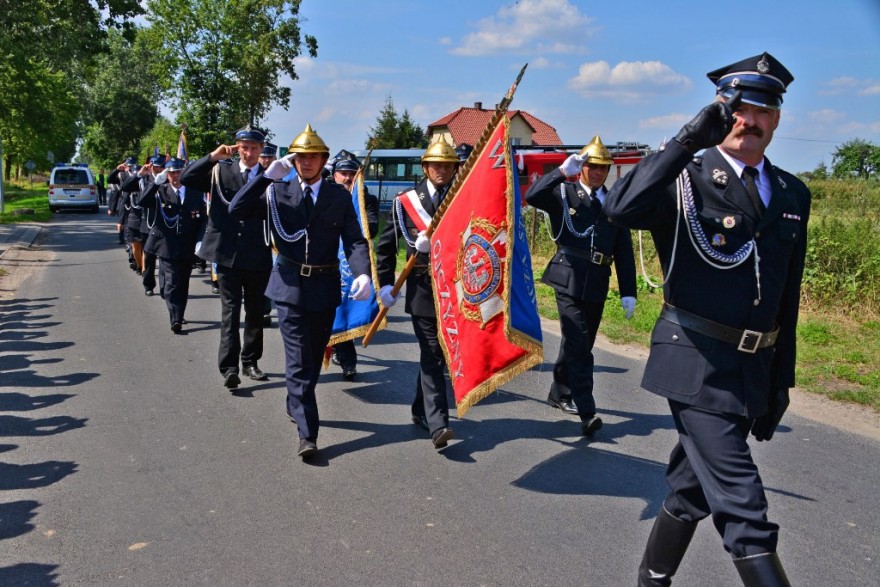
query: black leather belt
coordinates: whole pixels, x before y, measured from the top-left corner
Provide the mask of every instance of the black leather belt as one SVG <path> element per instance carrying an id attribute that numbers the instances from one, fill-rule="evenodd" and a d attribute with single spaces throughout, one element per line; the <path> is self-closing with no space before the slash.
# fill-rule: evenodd
<path id="1" fill-rule="evenodd" d="M 593 250 L 589 252 L 571 247 L 563 246 L 558 247 L 558 251 L 568 256 L 572 256 L 585 259 L 595 264 L 603 266 L 611 266 L 613 262 L 613 256 L 604 254 L 598 251 Z"/>
<path id="2" fill-rule="evenodd" d="M 759 349 L 774 346 L 780 330 L 777 326 L 773 331 L 764 333 L 758 331 L 737 329 L 707 319 L 665 303 L 659 317 L 684 328 L 736 346 L 737 350 L 746 353 L 754 353 Z"/>
<path id="3" fill-rule="evenodd" d="M 278 253 L 277 258 L 277 264 L 297 270 L 302 277 L 309 277 L 313 275 L 326 275 L 335 273 L 339 274 L 339 263 L 323 265 L 315 265 L 305 264 L 286 257 Z"/>

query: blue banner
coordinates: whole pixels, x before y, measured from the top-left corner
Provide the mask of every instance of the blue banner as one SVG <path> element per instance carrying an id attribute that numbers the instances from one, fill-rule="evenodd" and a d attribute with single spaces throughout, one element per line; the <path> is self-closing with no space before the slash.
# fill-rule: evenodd
<path id="1" fill-rule="evenodd" d="M 367 240 L 369 247 L 369 256 L 371 260 L 371 279 L 374 285 L 374 295 L 370 300 L 362 301 L 355 301 L 350 298 L 351 285 L 355 277 L 352 273 L 345 255 L 341 240 L 339 245 L 338 256 L 340 262 L 342 303 L 337 309 L 329 345 L 353 339 L 365 334 L 370 325 L 379 313 L 379 305 L 375 292 L 378 281 L 373 260 L 372 243 L 369 234 L 363 194 L 363 176 L 359 172 L 352 186 L 352 201 L 364 236 Z"/>

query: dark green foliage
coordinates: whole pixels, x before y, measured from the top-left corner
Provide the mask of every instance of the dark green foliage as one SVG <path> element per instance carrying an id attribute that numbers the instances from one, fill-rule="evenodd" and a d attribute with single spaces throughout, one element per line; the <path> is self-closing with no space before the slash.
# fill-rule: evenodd
<path id="1" fill-rule="evenodd" d="M 376 126 L 369 129 L 369 135 L 366 142 L 366 148 L 386 149 L 423 148 L 428 146 L 428 141 L 423 129 L 415 124 L 406 110 L 399 117 L 392 99 L 389 95 L 377 119 Z"/>

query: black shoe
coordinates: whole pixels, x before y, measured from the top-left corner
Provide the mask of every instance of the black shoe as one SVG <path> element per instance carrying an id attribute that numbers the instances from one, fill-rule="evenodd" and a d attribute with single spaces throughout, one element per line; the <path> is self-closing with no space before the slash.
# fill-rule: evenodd
<path id="1" fill-rule="evenodd" d="M 211 292 L 214 294 L 219 294 L 219 288 L 216 286 L 212 286 Z"/>
<path id="2" fill-rule="evenodd" d="M 567 414 L 576 415 L 578 414 L 578 409 L 570 399 L 566 399 L 558 400 L 552 397 L 553 396 L 548 396 L 548 403 L 552 406 L 562 411 Z"/>
<path id="3" fill-rule="evenodd" d="M 154 295 L 154 291 L 151 289 L 146 289 L 145 291 L 145 295 L 149 297 Z"/>
<path id="4" fill-rule="evenodd" d="M 186 320 L 186 319 L 182 319 L 181 322 L 181 324 L 186 325 L 190 323 Z"/>
<path id="5" fill-rule="evenodd" d="M 591 416 L 582 422 L 581 426 L 582 430 L 582 434 L 585 436 L 593 436 L 593 434 L 602 428 L 603 423 L 600 418 L 595 416 Z"/>
<path id="6" fill-rule="evenodd" d="M 172 324 L 171 325 L 171 331 L 175 334 L 180 334 L 182 329 L 182 326 L 180 322 L 176 322 Z"/>
<path id="7" fill-rule="evenodd" d="M 412 419 L 413 424 L 417 425 L 427 431 L 430 431 L 429 425 L 425 417 L 413 414 Z"/>
<path id="8" fill-rule="evenodd" d="M 448 443 L 448 441 L 454 438 L 454 432 L 451 428 L 445 427 L 435 431 L 432 435 L 432 442 L 436 450 L 446 447 Z"/>
<path id="9" fill-rule="evenodd" d="M 238 373 L 234 372 L 230 372 L 225 375 L 224 386 L 228 389 L 234 389 L 238 387 L 241 382 Z"/>
<path id="10" fill-rule="evenodd" d="M 331 359 L 332 364 L 339 366 L 341 365 L 340 361 L 337 354 L 335 350 L 334 350 L 332 354 Z"/>
<path id="11" fill-rule="evenodd" d="M 137 270 L 137 264 L 133 261 L 132 261 L 129 263 L 130 269 L 135 270 Z"/>
<path id="12" fill-rule="evenodd" d="M 264 381 L 268 379 L 267 375 L 263 372 L 255 365 L 248 365 L 243 367 L 243 374 L 254 380 L 260 381 Z"/>
<path id="13" fill-rule="evenodd" d="M 353 381 L 357 373 L 356 368 L 352 366 L 346 366 L 342 368 L 343 375 L 343 379 L 347 381 Z"/>
<path id="14" fill-rule="evenodd" d="M 263 326 L 264 328 L 268 328 L 272 326 L 272 320 L 271 315 L 264 315 L 263 318 Z"/>
<path id="15" fill-rule="evenodd" d="M 316 454 L 318 450 L 316 443 L 306 438 L 302 438 L 299 443 L 299 447 L 297 452 L 297 456 L 301 457 L 302 459 L 306 459 Z"/>

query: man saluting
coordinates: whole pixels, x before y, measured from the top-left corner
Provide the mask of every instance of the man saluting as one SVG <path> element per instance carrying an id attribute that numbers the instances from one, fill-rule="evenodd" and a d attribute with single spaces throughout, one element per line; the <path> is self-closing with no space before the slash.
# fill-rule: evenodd
<path id="1" fill-rule="evenodd" d="M 767 519 L 767 500 L 747 443 L 749 432 L 759 441 L 770 440 L 789 402 L 788 389 L 794 385 L 796 324 L 805 256 L 810 194 L 803 182 L 769 163 L 764 154 L 779 123 L 782 96 L 793 77 L 785 67 L 767 52 L 706 74 L 716 86 L 716 100 L 689 122 L 662 152 L 647 157 L 611 189 L 603 208 L 612 220 L 630 228 L 650 229 L 666 278 L 664 285 L 665 305 L 656 324 L 642 384 L 645 389 L 667 398 L 679 437 L 667 469 L 668 494 L 653 527 L 639 572 L 639 586 L 669 586 L 699 520 L 711 516 L 746 586 L 789 586 L 777 553 L 778 526 Z M 702 157 L 692 157 L 704 148 Z"/>

